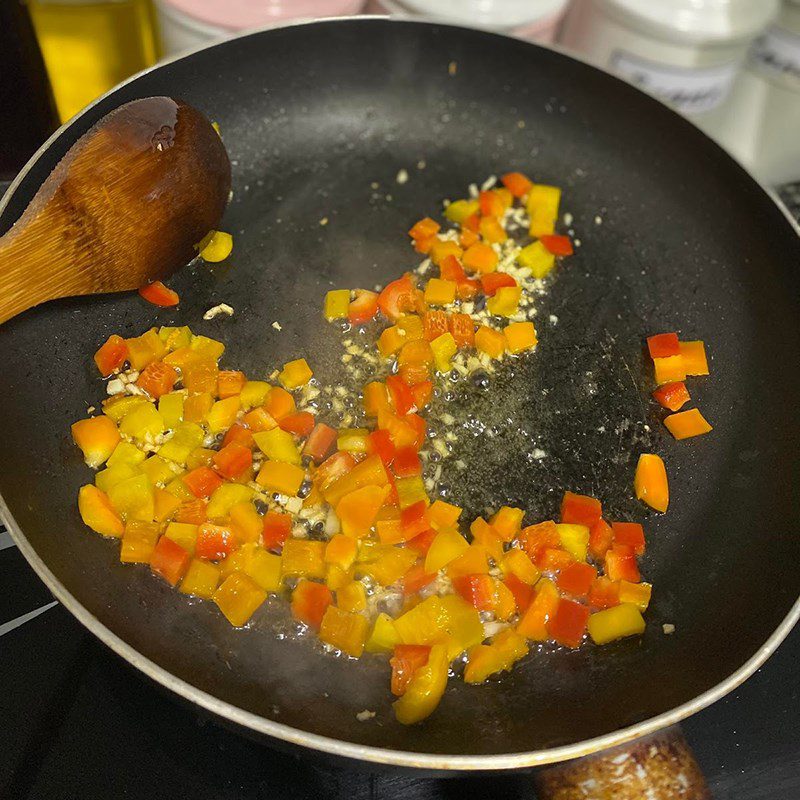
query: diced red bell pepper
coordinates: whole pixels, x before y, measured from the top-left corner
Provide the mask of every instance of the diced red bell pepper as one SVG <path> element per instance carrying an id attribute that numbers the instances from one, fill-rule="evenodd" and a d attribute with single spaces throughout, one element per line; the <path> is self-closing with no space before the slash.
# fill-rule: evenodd
<path id="1" fill-rule="evenodd" d="M 527 610 L 531 603 L 534 595 L 534 587 L 525 583 L 512 573 L 510 573 L 504 577 L 505 586 L 513 593 L 518 612 L 522 615 Z"/>
<path id="2" fill-rule="evenodd" d="M 558 548 L 560 545 L 560 538 L 554 521 L 546 521 L 541 523 L 524 528 L 521 532 L 519 538 L 526 552 L 531 559 L 536 562 L 543 551 L 549 548 Z"/>
<path id="3" fill-rule="evenodd" d="M 424 566 L 424 562 L 417 562 L 400 580 L 403 594 L 407 596 L 415 594 L 428 585 L 438 576 L 425 572 Z"/>
<path id="4" fill-rule="evenodd" d="M 184 475 L 182 479 L 184 483 L 195 497 L 207 499 L 223 482 L 221 478 L 211 469 L 205 466 L 201 466 Z"/>
<path id="5" fill-rule="evenodd" d="M 381 311 L 390 321 L 395 322 L 405 313 L 414 312 L 417 308 L 419 303 L 417 291 L 407 273 L 401 278 L 391 282 L 381 291 L 378 297 L 378 305 Z"/>
<path id="6" fill-rule="evenodd" d="M 515 172 L 511 172 L 501 176 L 501 181 L 505 187 L 509 190 L 514 197 L 521 198 L 529 192 L 533 184 L 523 173 Z"/>
<path id="7" fill-rule="evenodd" d="M 232 528 L 205 522 L 198 527 L 195 548 L 195 556 L 202 559 L 217 561 L 226 557 L 237 546 L 237 538 Z"/>
<path id="8" fill-rule="evenodd" d="M 612 581 L 624 580 L 634 583 L 638 583 L 641 577 L 636 560 L 635 552 L 632 547 L 622 544 L 616 544 L 605 554 L 605 573 Z"/>
<path id="9" fill-rule="evenodd" d="M 414 550 L 424 556 L 426 555 L 437 533 L 434 529 L 429 529 L 411 539 L 406 542 L 406 546 Z"/>
<path id="10" fill-rule="evenodd" d="M 406 447 L 397 449 L 393 463 L 393 470 L 396 477 L 408 477 L 422 474 L 422 464 L 416 449 L 412 447 Z"/>
<path id="11" fill-rule="evenodd" d="M 588 606 L 562 598 L 559 602 L 554 615 L 548 626 L 548 634 L 560 644 L 572 648 L 577 648 L 580 644 L 584 634 L 590 613 Z"/>
<path id="12" fill-rule="evenodd" d="M 651 394 L 657 402 L 663 407 L 673 411 L 678 411 L 691 399 L 685 383 L 680 381 L 663 384 Z"/>
<path id="13" fill-rule="evenodd" d="M 598 576 L 593 582 L 588 595 L 588 602 L 590 606 L 600 609 L 610 608 L 619 604 L 619 583 L 610 579 L 605 576 Z"/>
<path id="14" fill-rule="evenodd" d="M 280 553 L 285 542 L 291 533 L 292 523 L 292 515 L 272 511 L 265 513 L 263 521 L 262 542 L 265 549 Z"/>
<path id="15" fill-rule="evenodd" d="M 403 534 L 405 540 L 410 540 L 431 528 L 427 512 L 427 504 L 423 501 L 419 501 L 401 511 L 400 517 Z"/>
<path id="16" fill-rule="evenodd" d="M 171 307 L 179 304 L 179 295 L 174 291 L 165 286 L 162 281 L 155 281 L 142 287 L 138 290 L 139 294 L 146 300 L 154 305 L 161 307 Z"/>
<path id="17" fill-rule="evenodd" d="M 452 578 L 453 587 L 458 594 L 479 611 L 493 611 L 495 603 L 494 583 L 491 576 L 483 574 L 469 574 Z"/>
<path id="18" fill-rule="evenodd" d="M 325 612 L 334 600 L 331 590 L 324 584 L 304 579 L 301 579 L 292 593 L 291 610 L 294 617 L 315 630 L 319 630 Z"/>
<path id="19" fill-rule="evenodd" d="M 602 509 L 600 501 L 588 496 L 566 491 L 562 500 L 560 516 L 562 523 L 579 524 L 591 528 L 602 516 Z"/>
<path id="20" fill-rule="evenodd" d="M 679 340 L 677 333 L 671 332 L 651 336 L 647 338 L 647 345 L 651 358 L 666 358 L 681 355 Z"/>
<path id="21" fill-rule="evenodd" d="M 594 580 L 597 576 L 597 572 L 594 567 L 586 563 L 576 561 L 563 569 L 558 576 L 556 581 L 557 585 L 560 590 L 576 597 L 585 597 L 588 593 Z"/>
<path id="22" fill-rule="evenodd" d="M 113 333 L 94 355 L 94 360 L 100 373 L 104 377 L 109 377 L 115 370 L 120 369 L 128 357 L 128 346 L 124 339 Z"/>
<path id="23" fill-rule="evenodd" d="M 645 538 L 643 526 L 641 524 L 628 522 L 613 522 L 612 526 L 614 541 L 614 545 L 626 545 L 632 548 L 635 553 L 640 556 L 644 554 L 645 550 Z"/>
<path id="24" fill-rule="evenodd" d="M 378 297 L 377 293 L 367 290 L 361 289 L 356 289 L 354 298 L 350 303 L 348 309 L 348 320 L 351 325 L 360 325 L 374 318 L 378 310 Z"/>
<path id="25" fill-rule="evenodd" d="M 433 383 L 429 380 L 425 380 L 411 386 L 411 391 L 414 397 L 414 403 L 418 410 L 425 408 L 431 400 L 433 389 Z"/>
<path id="26" fill-rule="evenodd" d="M 389 660 L 392 668 L 391 691 L 397 696 L 402 696 L 405 692 L 418 669 L 425 666 L 428 661 L 431 648 L 426 645 L 414 645 L 400 644 L 395 646 L 392 658 Z"/>
<path id="27" fill-rule="evenodd" d="M 315 425 L 315 418 L 313 414 L 303 411 L 290 414 L 282 418 L 278 423 L 281 429 L 301 437 L 306 437 L 311 433 Z"/>
<path id="28" fill-rule="evenodd" d="M 317 423 L 309 435 L 303 450 L 303 455 L 310 457 L 318 465 L 327 455 L 334 445 L 337 439 L 337 430 L 323 423 Z"/>
<path id="29" fill-rule="evenodd" d="M 215 470 L 221 475 L 230 480 L 234 480 L 238 478 L 250 468 L 253 460 L 250 448 L 236 442 L 231 442 L 215 453 L 212 459 Z"/>
<path id="30" fill-rule="evenodd" d="M 571 239 L 567 236 L 561 235 L 542 235 L 539 239 L 547 250 L 553 255 L 562 256 L 568 256 L 573 254 L 573 247 Z"/>
<path id="31" fill-rule="evenodd" d="M 377 454 L 387 469 L 391 466 L 395 456 L 395 448 L 388 430 L 378 429 L 370 433 L 368 437 L 368 446 L 370 453 Z"/>
<path id="32" fill-rule="evenodd" d="M 607 550 L 613 545 L 613 533 L 612 529 L 605 520 L 601 518 L 591 527 L 588 548 L 590 554 L 595 558 L 599 560 L 603 559 Z"/>
<path id="33" fill-rule="evenodd" d="M 446 312 L 439 310 L 429 310 L 423 316 L 424 337 L 430 342 L 449 331 L 448 316 Z"/>
<path id="34" fill-rule="evenodd" d="M 150 566 L 152 570 L 173 586 L 175 586 L 183 576 L 191 560 L 190 554 L 173 540 L 163 535 L 156 544 L 150 559 Z"/>
<path id="35" fill-rule="evenodd" d="M 348 452 L 338 451 L 332 455 L 320 464 L 317 469 L 314 476 L 315 481 L 320 488 L 324 489 L 329 486 L 352 470 L 356 463 L 352 454 Z"/>
<path id="36" fill-rule="evenodd" d="M 501 272 L 492 272 L 480 276 L 480 281 L 483 292 L 486 296 L 494 296 L 498 289 L 505 287 L 514 287 L 518 285 L 516 280 L 509 274 Z"/>
<path id="37" fill-rule="evenodd" d="M 465 348 L 474 346 L 475 338 L 475 323 L 470 315 L 461 313 L 453 313 L 449 319 L 449 328 L 458 348 Z"/>
<path id="38" fill-rule="evenodd" d="M 467 276 L 459 259 L 454 254 L 448 254 L 442 260 L 439 265 L 441 279 L 455 282 L 457 284 L 467 279 Z"/>
<path id="39" fill-rule="evenodd" d="M 157 399 L 172 390 L 178 378 L 178 372 L 174 367 L 161 361 L 157 361 L 149 363 L 140 374 L 136 382 L 137 386 L 147 392 L 153 399 Z"/>
<path id="40" fill-rule="evenodd" d="M 480 191 L 479 196 L 480 212 L 483 217 L 490 216 L 500 219 L 503 215 L 505 210 L 501 199 L 496 192 L 492 190 Z"/>
<path id="41" fill-rule="evenodd" d="M 414 396 L 409 386 L 397 375 L 389 375 L 385 381 L 390 397 L 397 414 L 403 416 L 415 410 L 416 406 L 414 400 Z"/>

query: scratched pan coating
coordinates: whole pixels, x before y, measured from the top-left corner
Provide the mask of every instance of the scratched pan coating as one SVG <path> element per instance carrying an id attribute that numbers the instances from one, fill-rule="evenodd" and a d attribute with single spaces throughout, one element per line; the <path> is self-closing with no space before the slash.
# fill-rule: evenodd
<path id="1" fill-rule="evenodd" d="M 676 115 L 618 80 L 558 53 L 491 34 L 428 24 L 352 20 L 274 29 L 223 43 L 152 70 L 111 93 L 62 131 L 29 170 L 1 214 L 5 231 L 71 142 L 103 114 L 131 98 L 165 94 L 183 98 L 219 122 L 233 163 L 234 196 L 222 227 L 234 234 L 234 254 L 217 269 L 195 264 L 173 280 L 183 300 L 177 310 L 156 310 L 132 294 L 63 301 L 31 311 L 4 326 L 0 335 L 0 413 L 4 434 L 0 488 L 24 550 L 85 621 L 112 646 L 119 640 L 157 666 L 149 673 L 164 682 L 168 673 L 228 705 L 214 706 L 221 716 L 242 721 L 233 708 L 251 712 L 244 725 L 314 747 L 391 762 L 404 753 L 474 756 L 471 766 L 493 766 L 484 756 L 524 752 L 518 763 L 546 760 L 551 749 L 619 731 L 694 700 L 742 667 L 790 612 L 800 590 L 797 487 L 800 285 L 800 249 L 795 232 L 764 191 L 712 142 Z M 521 169 L 540 181 L 560 185 L 580 246 L 538 302 L 539 349 L 472 402 L 481 422 L 460 445 L 468 470 L 444 475 L 472 512 L 509 500 L 530 510 L 530 520 L 552 516 L 564 488 L 600 495 L 613 516 L 644 520 L 650 535 L 642 572 L 655 586 L 646 635 L 601 648 L 533 653 L 509 675 L 480 688 L 452 680 L 440 707 L 426 724 L 406 729 L 392 721 L 386 664 L 373 657 L 354 663 L 327 657 L 309 640 L 277 639 L 273 630 L 287 624 L 286 604 L 269 602 L 246 630 L 234 630 L 209 605 L 189 600 L 141 569 L 118 565 L 118 545 L 86 532 L 76 512 L 76 491 L 90 477 L 68 435 L 69 425 L 103 396 L 89 356 L 111 332 L 132 336 L 153 325 L 180 324 L 227 342 L 225 364 L 263 375 L 290 358 L 308 355 L 322 380 L 336 380 L 341 345 L 319 314 L 323 294 L 332 287 L 381 284 L 416 263 L 404 232 L 419 216 L 439 213 L 441 199 L 461 197 L 469 183 L 509 169 Z M 677 444 L 663 433 L 642 348 L 643 335 L 665 329 L 707 341 L 713 375 L 689 381 L 693 400 L 716 428 L 708 437 Z M 667 516 L 649 515 L 631 499 L 633 469 L 640 451 L 662 452 L 671 479 L 672 505 Z M 202 312 L 221 301 L 234 306 L 234 317 L 203 321 Z M 337 742 L 398 751 L 397 755 L 338 749 Z M 370 723 L 357 723 L 354 715 L 367 708 L 378 712 Z M 401 186 L 394 177 L 404 167 L 411 177 Z"/>

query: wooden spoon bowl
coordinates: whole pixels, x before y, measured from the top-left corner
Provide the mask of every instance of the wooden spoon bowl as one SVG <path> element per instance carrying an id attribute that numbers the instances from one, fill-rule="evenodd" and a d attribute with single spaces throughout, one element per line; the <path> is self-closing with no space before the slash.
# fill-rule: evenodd
<path id="1" fill-rule="evenodd" d="M 168 276 L 196 255 L 195 245 L 219 223 L 230 195 L 231 166 L 222 141 L 208 120 L 192 106 L 167 97 L 152 97 L 129 102 L 105 116 L 75 143 L 39 189 L 31 203 L 9 232 L 0 238 L 0 323 L 42 302 L 61 297 L 137 289 L 152 280 Z"/>

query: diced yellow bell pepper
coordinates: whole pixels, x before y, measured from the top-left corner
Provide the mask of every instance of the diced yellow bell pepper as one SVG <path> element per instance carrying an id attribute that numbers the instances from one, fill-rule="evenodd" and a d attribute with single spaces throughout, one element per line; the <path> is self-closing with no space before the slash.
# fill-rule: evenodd
<path id="1" fill-rule="evenodd" d="M 569 552 L 579 561 L 586 561 L 590 529 L 584 525 L 559 523 L 556 527 L 560 540 L 561 547 Z"/>
<path id="2" fill-rule="evenodd" d="M 525 350 L 535 347 L 538 341 L 536 334 L 535 327 L 532 322 L 515 322 L 509 324 L 503 331 L 507 350 L 514 355 Z"/>
<path id="3" fill-rule="evenodd" d="M 351 293 L 349 289 L 340 289 L 338 290 L 332 290 L 327 292 L 324 303 L 324 316 L 326 320 L 331 321 L 337 319 L 347 319 Z"/>
<path id="4" fill-rule="evenodd" d="M 369 563 L 373 562 L 384 553 L 384 547 L 373 539 L 363 539 L 358 541 L 358 549 L 356 559 L 357 564 Z"/>
<path id="5" fill-rule="evenodd" d="M 163 523 L 170 519 L 177 511 L 181 504 L 181 500 L 166 490 L 155 486 L 154 491 L 154 518 L 156 523 Z"/>
<path id="6" fill-rule="evenodd" d="M 283 386 L 289 390 L 297 388 L 306 384 L 313 377 L 313 373 L 309 366 L 304 358 L 300 358 L 289 362 L 285 364 L 283 370 L 279 373 L 278 377 Z"/>
<path id="7" fill-rule="evenodd" d="M 235 627 L 240 627 L 246 624 L 255 612 L 262 604 L 268 594 L 248 576 L 241 572 L 234 572 L 227 577 L 215 592 L 212 598 L 229 622 Z"/>
<path id="8" fill-rule="evenodd" d="M 255 433 L 253 438 L 259 448 L 270 460 L 298 465 L 301 463 L 301 456 L 291 434 L 277 427 L 270 430 Z"/>
<path id="9" fill-rule="evenodd" d="M 446 595 L 442 597 L 434 596 L 428 598 L 395 620 L 395 627 L 403 643 L 430 645 L 438 643 L 446 643 L 449 657 L 454 658 L 460 653 L 484 640 L 484 632 L 478 611 L 457 595 Z"/>
<path id="10" fill-rule="evenodd" d="M 158 329 L 159 340 L 160 339 L 169 353 L 182 347 L 188 347 L 191 342 L 193 334 L 188 326 L 175 327 L 163 326 Z"/>
<path id="11" fill-rule="evenodd" d="M 230 523 L 236 530 L 242 542 L 255 542 L 260 539 L 263 531 L 263 519 L 258 513 L 250 500 L 238 502 L 232 505 L 229 510 L 229 519 Z"/>
<path id="12" fill-rule="evenodd" d="M 181 478 L 177 477 L 164 487 L 166 491 L 173 495 L 182 502 L 190 502 L 196 499 Z"/>
<path id="13" fill-rule="evenodd" d="M 179 588 L 180 592 L 206 599 L 211 599 L 220 581 L 220 570 L 218 566 L 210 562 L 198 559 L 192 559 Z"/>
<path id="14" fill-rule="evenodd" d="M 336 595 L 336 601 L 337 605 L 341 610 L 349 612 L 360 612 L 366 610 L 366 592 L 364 586 L 360 581 L 354 580 L 337 590 Z"/>
<path id="15" fill-rule="evenodd" d="M 123 464 L 133 467 L 137 467 L 145 460 L 146 454 L 132 443 L 125 441 L 120 441 L 106 463 L 107 468 Z"/>
<path id="16" fill-rule="evenodd" d="M 114 421 L 108 416 L 102 415 L 78 421 L 71 426 L 71 430 L 73 439 L 83 453 L 86 464 L 93 468 L 97 468 L 111 456 L 120 441 L 120 434 Z"/>
<path id="17" fill-rule="evenodd" d="M 546 249 L 541 241 L 537 241 L 521 249 L 516 258 L 518 264 L 529 269 L 533 277 L 537 279 L 542 279 L 550 273 L 555 265 L 555 256 Z"/>
<path id="18" fill-rule="evenodd" d="M 338 566 L 343 570 L 349 570 L 355 560 L 357 552 L 358 546 L 357 542 L 352 537 L 341 534 L 335 534 L 328 542 L 325 548 L 324 559 L 326 563 Z"/>
<path id="19" fill-rule="evenodd" d="M 500 565 L 502 570 L 505 575 L 513 574 L 522 582 L 529 585 L 534 585 L 538 580 L 540 576 L 540 572 L 526 553 L 520 549 L 512 548 L 504 556 Z"/>
<path id="20" fill-rule="evenodd" d="M 201 359 L 216 361 L 222 356 L 225 350 L 225 346 L 223 342 L 204 336 L 198 335 L 194 335 L 190 344 L 190 349 L 196 353 Z"/>
<path id="21" fill-rule="evenodd" d="M 389 586 L 395 583 L 409 571 L 417 559 L 417 553 L 409 549 L 392 546 L 385 546 L 378 549 L 378 555 L 376 559 L 362 565 L 359 570 L 363 574 L 369 577 L 382 586 Z"/>
<path id="22" fill-rule="evenodd" d="M 233 239 L 231 234 L 221 231 L 210 231 L 197 246 L 200 257 L 207 262 L 212 263 L 217 263 L 226 259 L 232 251 L 233 247 Z"/>
<path id="23" fill-rule="evenodd" d="M 451 305 L 455 302 L 456 294 L 456 284 L 454 281 L 431 278 L 427 284 L 424 293 L 424 300 L 428 305 L 441 306 Z"/>
<path id="24" fill-rule="evenodd" d="M 629 582 L 625 580 L 620 580 L 619 585 L 619 601 L 621 604 L 626 603 L 631 603 L 637 607 L 640 611 L 644 612 L 649 605 L 652 592 L 652 585 L 646 582 L 636 583 Z"/>
<path id="25" fill-rule="evenodd" d="M 160 397 L 158 403 L 158 410 L 162 417 L 166 429 L 170 430 L 174 429 L 183 421 L 185 393 L 181 391 L 166 393 Z"/>
<path id="26" fill-rule="evenodd" d="M 364 486 L 349 493 L 342 498 L 336 506 L 336 513 L 342 525 L 342 530 L 345 535 L 357 538 L 367 535 L 374 523 L 379 510 L 390 490 L 390 486 Z"/>
<path id="27" fill-rule="evenodd" d="M 405 314 L 398 319 L 396 325 L 397 329 L 405 334 L 405 343 L 421 340 L 425 338 L 424 331 L 424 325 L 421 317 L 415 314 Z"/>
<path id="28" fill-rule="evenodd" d="M 258 406 L 263 405 L 272 388 L 270 384 L 264 381 L 253 381 L 247 380 L 244 385 L 239 396 L 242 409 L 246 411 Z"/>
<path id="29" fill-rule="evenodd" d="M 253 553 L 258 549 L 259 545 L 253 542 L 248 542 L 232 552 L 221 561 L 218 565 L 221 571 L 221 577 L 224 579 L 234 572 L 244 572 L 247 565 L 252 557 Z"/>
<path id="30" fill-rule="evenodd" d="M 319 635 L 320 640 L 339 650 L 353 657 L 358 658 L 362 655 L 369 628 L 369 623 L 363 615 L 344 611 L 331 604 L 326 610 L 321 623 Z"/>
<path id="31" fill-rule="evenodd" d="M 326 577 L 326 584 L 332 591 L 336 591 L 351 582 L 354 578 L 355 571 L 352 567 L 346 570 L 335 564 L 329 564 Z"/>
<path id="32" fill-rule="evenodd" d="M 521 529 L 524 516 L 525 510 L 507 506 L 503 506 L 490 518 L 490 524 L 503 541 L 510 541 L 518 535 Z"/>
<path id="33" fill-rule="evenodd" d="M 434 361 L 437 372 L 448 373 L 452 367 L 451 360 L 458 350 L 457 344 L 452 334 L 449 332 L 439 336 L 431 342 L 431 349 L 434 355 Z"/>
<path id="34" fill-rule="evenodd" d="M 463 223 L 466 219 L 479 211 L 480 205 L 477 199 L 462 199 L 451 202 L 445 209 L 444 215 L 447 219 L 458 224 Z"/>
<path id="35" fill-rule="evenodd" d="M 284 544 L 282 552 L 282 565 L 281 572 L 283 576 L 313 578 L 323 580 L 326 576 L 326 565 L 324 560 L 325 542 L 290 538 Z"/>
<path id="36" fill-rule="evenodd" d="M 506 349 L 506 341 L 504 336 L 501 332 L 485 326 L 480 326 L 475 335 L 475 344 L 478 351 L 484 353 L 493 359 L 499 359 L 503 357 Z"/>
<path id="37" fill-rule="evenodd" d="M 406 337 L 404 332 L 400 330 L 396 324 L 383 330 L 377 341 L 377 347 L 380 354 L 386 358 L 398 352 L 406 342 Z"/>
<path id="38" fill-rule="evenodd" d="M 123 419 L 123 417 L 137 407 L 147 404 L 149 401 L 143 397 L 138 395 L 117 395 L 103 401 L 102 405 L 104 414 L 118 423 Z"/>
<path id="39" fill-rule="evenodd" d="M 175 430 L 171 438 L 159 448 L 157 455 L 181 465 L 185 465 L 187 459 L 192 452 L 202 444 L 205 435 L 203 430 L 199 425 L 189 422 L 182 422 Z"/>
<path id="40" fill-rule="evenodd" d="M 376 618 L 371 633 L 365 645 L 365 651 L 372 653 L 387 652 L 393 650 L 394 646 L 400 642 L 399 636 L 395 628 L 393 619 L 387 614 L 382 612 Z"/>
<path id="41" fill-rule="evenodd" d="M 161 341 L 155 328 L 154 327 L 141 336 L 125 340 L 128 348 L 128 359 L 133 369 L 140 371 L 149 364 L 162 358 L 166 353 L 166 347 Z"/>
<path id="42" fill-rule="evenodd" d="M 346 474 L 324 489 L 324 497 L 332 506 L 336 506 L 345 495 L 363 486 L 373 485 L 378 486 L 384 486 L 388 484 L 388 478 L 381 459 L 376 455 L 372 455 L 360 462 Z"/>
<path id="43" fill-rule="evenodd" d="M 208 413 L 206 420 L 210 432 L 216 434 L 227 430 L 234 422 L 239 411 L 240 405 L 239 395 L 234 395 L 221 400 L 216 401 Z"/>
<path id="44" fill-rule="evenodd" d="M 203 466 L 208 467 L 212 465 L 213 458 L 215 451 L 208 448 L 198 447 L 191 452 L 187 458 L 186 463 L 187 470 L 193 470 Z"/>
<path id="45" fill-rule="evenodd" d="M 517 312 L 522 290 L 521 286 L 505 287 L 498 288 L 493 296 L 488 298 L 487 303 L 487 309 L 491 315 L 509 317 Z"/>
<path id="46" fill-rule="evenodd" d="M 164 422 L 155 405 L 148 403 L 134 409 L 121 420 L 119 429 L 121 433 L 142 442 L 154 439 L 165 430 Z"/>
<path id="47" fill-rule="evenodd" d="M 122 520 L 105 493 L 93 485 L 85 485 L 80 488 L 78 496 L 78 505 L 80 514 L 83 521 L 87 526 L 96 532 L 106 536 L 118 538 L 124 535 L 124 526 Z"/>
<path id="48" fill-rule="evenodd" d="M 250 501 L 254 495 L 254 490 L 245 485 L 233 483 L 223 483 L 214 491 L 209 500 L 206 510 L 207 515 L 210 520 L 221 520 L 227 518 L 234 505 Z"/>
<path id="49" fill-rule="evenodd" d="M 433 241 L 428 256 L 435 265 L 440 265 L 446 256 L 451 255 L 460 258 L 463 254 L 463 250 L 455 241 L 449 240 L 444 240 L 437 237 Z"/>
<path id="50" fill-rule="evenodd" d="M 553 234 L 558 216 L 561 193 L 561 189 L 553 186 L 536 184 L 531 187 L 528 196 L 526 205 L 530 220 L 530 235 L 537 238 L 546 235 Z"/>
<path id="51" fill-rule="evenodd" d="M 192 555 L 194 555 L 197 537 L 198 526 L 193 524 L 174 522 L 170 522 L 167 526 L 164 535 L 180 546 Z"/>
<path id="52" fill-rule="evenodd" d="M 153 487 L 146 475 L 139 475 L 127 479 L 115 485 L 109 490 L 108 497 L 112 505 L 124 520 L 133 519 L 148 522 L 152 522 L 154 518 L 154 506 Z"/>
<path id="53" fill-rule="evenodd" d="M 252 547 L 244 564 L 243 571 L 263 590 L 269 592 L 279 592 L 282 584 L 282 568 L 281 557 L 267 551 L 260 547 Z"/>
<path id="54" fill-rule="evenodd" d="M 428 515 L 432 528 L 438 530 L 455 527 L 462 512 L 462 508 L 438 499 L 432 503 L 428 510 Z"/>
<path id="55" fill-rule="evenodd" d="M 214 399 L 210 392 L 200 392 L 187 397 L 184 403 L 183 414 L 183 420 L 190 423 L 201 424 L 205 422 L 210 411 L 214 404 Z"/>
<path id="56" fill-rule="evenodd" d="M 399 501 L 399 506 L 401 510 L 405 509 L 420 501 L 429 504 L 429 499 L 425 488 L 424 481 L 421 476 L 414 476 L 410 477 L 396 479 L 395 484 Z"/>
<path id="57" fill-rule="evenodd" d="M 140 466 L 123 463 L 109 466 L 95 475 L 95 483 L 98 489 L 106 493 L 108 493 L 112 487 L 129 478 L 134 477 L 142 473 Z"/>
<path id="58" fill-rule="evenodd" d="M 256 478 L 256 482 L 266 489 L 293 497 L 297 495 L 301 488 L 306 474 L 303 468 L 295 465 L 279 461 L 266 461 L 262 465 Z"/>
<path id="59" fill-rule="evenodd" d="M 469 546 L 465 538 L 456 529 L 444 529 L 435 536 L 428 550 L 425 561 L 425 573 L 435 574 L 442 568 L 463 554 Z"/>
<path id="60" fill-rule="evenodd" d="M 338 430 L 337 441 L 337 450 L 355 453 L 366 453 L 368 450 L 368 439 L 369 431 L 365 428 L 343 428 Z"/>
<path id="61" fill-rule="evenodd" d="M 591 614 L 588 620 L 588 632 L 595 644 L 604 644 L 617 639 L 633 635 L 643 634 L 645 627 L 645 622 L 637 606 L 632 603 L 623 603 L 617 606 Z"/>
<path id="62" fill-rule="evenodd" d="M 153 485 L 161 484 L 165 484 L 173 480 L 181 470 L 173 471 L 173 462 L 170 462 L 156 454 L 147 458 L 140 466 L 141 472 L 145 474 Z"/>
<path id="63" fill-rule="evenodd" d="M 489 645 L 478 644 L 468 651 L 468 660 L 464 673 L 465 682 L 474 684 L 481 683 L 494 673 L 511 669 L 514 663 L 522 658 L 527 654 L 529 649 L 525 638 L 512 629 L 506 629 L 495 636 Z"/>
<path id="64" fill-rule="evenodd" d="M 431 649 L 427 664 L 416 671 L 405 692 L 393 705 L 396 718 L 401 724 L 411 725 L 421 721 L 428 717 L 438 706 L 446 688 L 449 669 L 449 661 L 447 649 L 444 645 L 434 645 Z"/>
<path id="65" fill-rule="evenodd" d="M 461 576 L 475 574 L 487 574 L 489 570 L 487 551 L 481 544 L 473 543 L 460 555 L 448 563 L 445 568 L 447 574 L 449 578 L 453 579 Z"/>
<path id="66" fill-rule="evenodd" d="M 121 563 L 149 563 L 154 549 L 159 537 L 160 525 L 154 523 L 135 521 L 126 523 L 121 542 L 120 559 Z"/>

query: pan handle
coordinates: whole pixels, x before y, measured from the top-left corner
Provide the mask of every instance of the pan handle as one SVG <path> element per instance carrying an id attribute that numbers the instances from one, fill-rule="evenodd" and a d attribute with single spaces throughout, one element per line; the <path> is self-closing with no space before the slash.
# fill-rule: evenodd
<path id="1" fill-rule="evenodd" d="M 538 800 L 635 800 L 711 800 L 711 794 L 700 769 L 680 729 L 674 726 L 621 746 L 575 760 L 537 770 L 535 780 Z"/>

